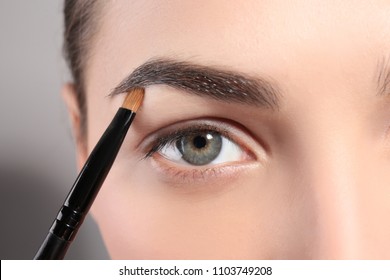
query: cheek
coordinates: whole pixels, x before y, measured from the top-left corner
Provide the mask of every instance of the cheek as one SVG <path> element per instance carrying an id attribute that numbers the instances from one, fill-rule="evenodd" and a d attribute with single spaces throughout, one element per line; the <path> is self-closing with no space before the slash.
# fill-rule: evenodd
<path id="1" fill-rule="evenodd" d="M 184 191 L 162 183 L 147 162 L 125 162 L 119 159 L 114 165 L 93 207 L 93 213 L 98 223 L 112 259 L 242 259 L 275 258 L 275 252 L 288 254 L 288 246 L 279 248 L 280 240 L 289 240 L 291 227 L 285 222 L 288 215 L 288 195 L 279 192 L 282 187 L 276 187 L 277 182 L 267 180 L 266 175 L 257 170 L 237 182 L 232 183 L 214 192 L 215 184 L 205 184 L 195 190 L 192 185 L 183 186 Z"/>
<path id="2" fill-rule="evenodd" d="M 153 196 L 148 189 L 144 187 L 145 181 L 143 178 L 150 178 L 150 176 L 145 176 L 142 171 L 138 172 L 134 172 L 130 166 L 126 171 L 123 165 L 117 160 L 110 171 L 102 188 L 91 209 L 94 217 L 98 224 L 109 253 L 113 259 L 141 258 L 144 253 L 144 246 L 146 249 L 150 238 L 149 225 L 154 223 L 153 216 L 156 206 L 153 202 Z"/>

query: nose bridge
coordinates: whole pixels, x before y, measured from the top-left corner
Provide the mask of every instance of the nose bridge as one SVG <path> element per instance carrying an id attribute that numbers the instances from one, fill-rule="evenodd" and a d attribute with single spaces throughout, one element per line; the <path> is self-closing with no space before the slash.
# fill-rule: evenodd
<path id="1" fill-rule="evenodd" d="M 354 122 L 348 123 L 348 118 L 338 117 L 333 114 L 322 114 L 317 111 L 318 116 L 307 122 L 306 132 L 302 134 L 304 138 L 304 147 L 299 151 L 305 151 L 301 166 L 307 191 L 314 201 L 313 219 L 314 223 L 313 231 L 315 243 L 314 253 L 316 258 L 355 258 L 358 254 L 360 242 L 358 212 L 359 191 L 362 183 L 359 179 L 361 172 L 365 170 L 361 159 L 364 152 L 359 127 L 353 127 Z"/>

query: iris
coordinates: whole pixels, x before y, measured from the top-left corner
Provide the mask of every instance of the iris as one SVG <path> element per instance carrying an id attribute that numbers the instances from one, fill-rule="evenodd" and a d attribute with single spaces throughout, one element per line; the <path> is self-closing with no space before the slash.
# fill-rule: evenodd
<path id="1" fill-rule="evenodd" d="M 193 165 L 204 165 L 208 164 L 218 157 L 221 151 L 222 147 L 222 136 L 218 133 L 209 131 L 183 137 L 176 142 L 176 146 L 182 155 L 182 159 L 189 163 Z"/>

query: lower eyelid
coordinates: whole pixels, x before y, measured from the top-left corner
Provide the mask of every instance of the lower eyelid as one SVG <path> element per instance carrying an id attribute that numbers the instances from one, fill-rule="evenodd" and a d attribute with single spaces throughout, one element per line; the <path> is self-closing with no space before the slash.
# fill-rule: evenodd
<path id="1" fill-rule="evenodd" d="M 169 163 L 164 157 L 159 154 L 155 154 L 150 159 L 153 167 L 157 172 L 161 180 L 171 185 L 180 184 L 178 185 L 187 184 L 203 184 L 206 182 L 210 185 L 215 179 L 219 182 L 224 181 L 231 183 L 233 179 L 240 177 L 244 172 L 245 170 L 249 170 L 259 166 L 259 162 L 251 160 L 249 161 L 232 162 L 225 164 L 199 167 L 195 168 L 187 166 L 183 166 L 177 167 L 177 164 Z"/>

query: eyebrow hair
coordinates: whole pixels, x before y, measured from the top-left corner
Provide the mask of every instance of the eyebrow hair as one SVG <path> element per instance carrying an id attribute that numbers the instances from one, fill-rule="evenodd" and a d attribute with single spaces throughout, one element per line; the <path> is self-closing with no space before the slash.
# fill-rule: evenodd
<path id="1" fill-rule="evenodd" d="M 180 61 L 171 59 L 157 58 L 148 61 L 138 67 L 117 86 L 113 90 L 109 96 L 113 96 L 119 94 L 127 92 L 137 87 L 146 87 L 152 85 L 164 84 L 180 90 L 203 97 L 211 98 L 223 102 L 244 104 L 254 106 L 262 107 L 268 109 L 277 110 L 280 106 L 280 92 L 276 84 L 263 78 L 255 77 L 237 72 L 223 69 L 222 67 L 215 67 L 202 65 L 184 61 Z"/>
<path id="2" fill-rule="evenodd" d="M 390 95 L 390 55 L 387 59 L 385 55 L 383 58 L 379 60 L 378 65 L 379 72 L 378 73 L 377 80 L 377 84 L 378 94 L 381 95 Z"/>

